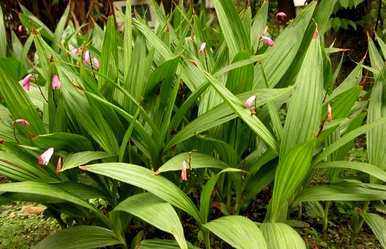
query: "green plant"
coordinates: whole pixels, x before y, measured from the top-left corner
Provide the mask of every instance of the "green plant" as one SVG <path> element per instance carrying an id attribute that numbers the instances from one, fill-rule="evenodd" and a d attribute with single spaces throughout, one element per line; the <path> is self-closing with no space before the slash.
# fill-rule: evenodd
<path id="1" fill-rule="evenodd" d="M 322 36 L 333 8 L 324 1 L 319 5 L 311 3 L 281 32 L 272 45 L 265 30 L 269 4 L 265 1 L 253 19 L 248 8 L 239 14 L 232 3 L 226 0 L 214 0 L 218 24 L 205 12 L 196 13 L 179 5 L 169 16 L 153 0 L 151 5 L 160 23 L 152 31 L 140 17 L 131 18 L 130 0 L 127 4 L 123 32 L 117 32 L 114 20 L 110 16 L 104 29 L 97 26 L 90 33 L 82 34 L 70 24 L 66 24 L 67 10 L 53 32 L 26 10 L 20 16 L 30 35 L 24 45 L 14 37 L 12 50 L 5 51 L 0 61 L 0 94 L 2 98 L 0 135 L 3 140 L 0 153 L 0 173 L 16 182 L 0 184 L 3 201 L 21 199 L 42 202 L 65 229 L 37 244 L 34 248 L 66 248 L 75 242 L 80 249 L 118 245 L 124 248 L 194 248 L 185 237 L 195 245 L 211 248 L 218 238 L 236 248 L 305 248 L 305 242 L 290 225 L 294 212 L 301 212 L 301 203 L 313 201 L 383 201 L 386 196 L 384 187 L 385 171 L 373 165 L 343 161 L 356 136 L 384 127 L 386 119 L 378 116 L 364 126 L 366 102 L 359 98 L 363 91 L 359 85 L 364 65 L 362 61 L 338 87 L 329 58 L 334 49 L 324 47 Z M 244 216 L 263 189 L 272 184 L 273 189 L 267 200 L 266 211 L 259 220 L 254 221 Z M 381 180 L 368 183 L 343 179 L 338 175 L 342 168 L 355 170 Z M 330 173 L 329 184 L 309 184 L 313 173 L 326 168 Z M 153 235 L 139 219 L 171 235 Z M 32 43 L 36 51 L 33 58 L 27 56 Z M 22 85 L 15 83 L 28 73 L 33 75 L 23 79 Z M 322 218 L 328 220 L 328 202 Z M 377 225 L 380 220 L 364 217 Z"/>

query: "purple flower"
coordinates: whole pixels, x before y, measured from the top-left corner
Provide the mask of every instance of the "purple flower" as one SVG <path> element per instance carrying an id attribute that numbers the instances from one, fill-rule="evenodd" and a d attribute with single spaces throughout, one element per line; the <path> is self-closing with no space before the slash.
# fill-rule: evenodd
<path id="1" fill-rule="evenodd" d="M 21 119 L 16 119 L 15 122 L 17 124 L 24 126 L 30 125 L 30 123 L 25 119 L 19 118 Z"/>
<path id="2" fill-rule="evenodd" d="M 54 75 L 52 79 L 51 85 L 53 90 L 59 89 L 61 87 L 61 83 L 59 78 L 58 75 Z"/>
<path id="3" fill-rule="evenodd" d="M 272 41 L 271 37 L 264 35 L 261 37 L 262 42 L 268 46 L 272 47 L 274 44 L 273 39 Z"/>
<path id="4" fill-rule="evenodd" d="M 38 158 L 38 164 L 44 166 L 48 165 L 49 162 L 54 152 L 54 148 L 51 147 L 49 148 L 41 154 Z"/>
<path id="5" fill-rule="evenodd" d="M 33 74 L 29 74 L 27 75 L 23 78 L 21 82 L 22 86 L 23 87 L 25 91 L 29 91 L 30 89 L 31 80 L 33 76 L 31 75 Z"/>
<path id="6" fill-rule="evenodd" d="M 244 106 L 249 109 L 255 106 L 256 96 L 254 95 L 250 97 L 244 102 Z"/>

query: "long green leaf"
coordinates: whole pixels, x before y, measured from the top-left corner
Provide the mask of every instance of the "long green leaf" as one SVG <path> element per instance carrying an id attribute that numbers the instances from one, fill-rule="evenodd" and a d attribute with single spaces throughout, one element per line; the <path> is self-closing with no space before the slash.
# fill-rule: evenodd
<path id="1" fill-rule="evenodd" d="M 314 32 L 314 37 L 308 49 L 301 68 L 296 79 L 294 94 L 289 101 L 288 106 L 288 112 L 285 123 L 283 136 L 280 147 L 280 153 L 285 154 L 292 148 L 298 144 L 302 144 L 315 136 L 320 125 L 321 119 L 321 109 L 323 94 L 323 62 L 318 34 Z"/>
<path id="2" fill-rule="evenodd" d="M 249 50 L 249 39 L 240 19 L 240 17 L 237 12 L 234 5 L 231 1 L 225 0 L 214 0 L 213 2 L 217 15 L 220 26 L 224 35 L 224 38 L 226 42 L 230 52 L 230 57 L 232 58 L 239 52 L 243 50 Z"/>
<path id="3" fill-rule="evenodd" d="M 251 111 L 244 107 L 243 103 L 234 95 L 226 88 L 224 87 L 222 83 L 200 67 L 199 68 L 202 73 L 203 73 L 210 83 L 211 85 L 216 91 L 233 110 L 261 139 L 266 142 L 266 144 L 274 150 L 277 151 L 277 143 L 275 139 L 271 133 L 262 122 L 256 115 L 251 115 Z"/>
<path id="4" fill-rule="evenodd" d="M 366 222 L 369 226 L 373 232 L 376 236 L 383 248 L 386 248 L 386 220 L 385 218 L 373 213 L 364 213 L 363 216 Z"/>
<path id="5" fill-rule="evenodd" d="M 360 135 L 365 133 L 371 129 L 372 129 L 380 125 L 385 125 L 386 123 L 386 118 L 381 118 L 369 124 L 364 125 L 349 132 L 343 136 L 327 147 L 326 147 L 324 151 L 319 154 L 314 161 L 314 163 L 318 163 L 322 161 L 329 155 L 334 152 Z"/>
<path id="6" fill-rule="evenodd" d="M 58 232 L 48 237 L 31 248 L 36 249 L 46 249 L 50 248 L 61 249 L 91 249 L 111 246 L 115 245 L 122 244 L 116 237 L 111 230 L 102 227 L 94 226 L 76 226 Z"/>
<path id="7" fill-rule="evenodd" d="M 109 225 L 110 223 L 107 217 L 103 215 L 100 211 L 93 207 L 86 201 L 81 199 L 77 196 L 69 193 L 61 188 L 54 185 L 56 184 L 49 184 L 45 183 L 24 181 L 25 182 L 9 183 L 0 184 L 0 192 L 4 192 L 23 193 L 41 195 L 45 196 L 64 200 L 89 209 L 95 213 L 105 224 Z"/>
<path id="8" fill-rule="evenodd" d="M 287 211 L 285 208 L 290 198 L 305 180 L 310 171 L 312 157 L 315 145 L 315 140 L 309 141 L 292 149 L 280 158 L 279 165 L 276 171 L 274 187 L 269 211 L 270 221 L 275 222 L 287 219 Z"/>
<path id="9" fill-rule="evenodd" d="M 138 187 L 146 190 L 152 193 L 158 197 L 183 210 L 194 217 L 200 223 L 200 218 L 198 210 L 188 196 L 175 185 L 164 177 L 155 175 L 153 171 L 137 165 L 120 163 L 102 163 L 100 164 L 88 165 L 81 168 L 84 170 L 109 177 Z"/>
<path id="10" fill-rule="evenodd" d="M 200 153 L 194 152 L 188 152 L 186 153 L 182 153 L 171 158 L 158 169 L 157 172 L 177 171 L 181 170 L 182 165 L 184 160 L 185 161 L 189 164 L 189 165 L 191 169 L 208 168 L 217 168 L 222 169 L 227 167 L 227 164 L 208 155 Z"/>
<path id="11" fill-rule="evenodd" d="M 7 52 L 7 38 L 6 29 L 4 21 L 4 17 L 2 8 L 0 5 L 0 57 L 5 57 Z"/>
<path id="12" fill-rule="evenodd" d="M 306 201 L 363 201 L 382 200 L 386 200 L 386 190 L 382 185 L 370 184 L 366 184 L 355 182 L 344 182 L 340 183 L 327 185 L 320 185 L 311 187 L 304 189 L 302 193 L 298 196 L 294 203 L 295 205 L 299 202 Z"/>
<path id="13" fill-rule="evenodd" d="M 317 165 L 317 168 L 332 168 L 349 169 L 356 170 L 370 175 L 384 182 L 386 182 L 386 172 L 383 170 L 374 165 L 366 163 L 347 161 L 327 161 L 329 162 L 322 163 Z"/>
<path id="14" fill-rule="evenodd" d="M 283 223 L 263 223 L 259 226 L 267 242 L 267 248 L 270 249 L 306 249 L 306 246 L 303 240 L 297 232 L 289 226 Z"/>
<path id="15" fill-rule="evenodd" d="M 267 249 L 267 245 L 262 233 L 256 224 L 252 221 L 245 217 L 241 216 L 224 216 L 203 225 L 203 226 L 235 248 L 238 249 Z"/>
<path id="16" fill-rule="evenodd" d="M 182 225 L 177 214 L 173 208 L 170 204 L 149 193 L 145 193 L 132 196 L 123 201 L 116 206 L 113 211 L 121 211 L 126 212 L 138 217 L 161 230 L 169 233 L 173 235 L 180 246 L 180 248 L 187 249 L 187 244 L 184 235 Z"/>
<path id="17" fill-rule="evenodd" d="M 112 157 L 112 155 L 108 153 L 100 151 L 85 151 L 76 153 L 69 155 L 64 158 L 62 169 L 61 171 L 63 171 L 83 165 L 84 165 L 92 161 L 98 160 L 110 157 Z"/>
<path id="18" fill-rule="evenodd" d="M 161 249 L 180 249 L 180 248 L 176 241 L 172 240 L 159 240 L 153 239 L 155 240 L 144 240 L 140 242 L 140 249 L 156 249 L 154 248 Z M 191 249 L 199 249 L 199 248 L 192 245 L 193 244 L 188 243 L 188 248 Z"/>
<path id="19" fill-rule="evenodd" d="M 266 74 L 266 78 L 268 79 L 268 86 L 272 88 L 279 82 L 286 72 L 291 66 L 294 59 L 302 43 L 303 38 L 315 10 L 316 2 L 313 2 L 306 7 L 296 18 L 294 22 L 287 26 L 280 34 L 275 41 L 275 45 L 267 49 L 266 58 L 262 64 Z M 255 69 L 256 72 L 254 82 L 254 86 L 261 88 L 265 87 L 264 77 L 260 72 L 260 67 L 258 64 Z"/>

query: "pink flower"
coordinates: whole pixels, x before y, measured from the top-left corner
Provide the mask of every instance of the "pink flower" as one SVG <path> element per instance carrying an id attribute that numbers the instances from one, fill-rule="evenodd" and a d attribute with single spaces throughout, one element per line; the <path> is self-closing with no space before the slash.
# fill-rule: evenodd
<path id="1" fill-rule="evenodd" d="M 100 65 L 99 60 L 95 57 L 91 57 L 90 53 L 87 49 L 87 52 L 86 50 L 83 56 L 83 63 L 88 65 L 92 65 L 95 69 L 99 69 Z"/>
<path id="2" fill-rule="evenodd" d="M 206 42 L 203 42 L 203 44 L 202 42 L 198 51 L 201 55 L 202 54 L 205 52 L 206 45 Z"/>
<path id="3" fill-rule="evenodd" d="M 70 46 L 70 54 L 74 57 L 79 55 L 80 53 L 80 49 L 75 47 Z"/>
<path id="4" fill-rule="evenodd" d="M 188 179 L 188 172 L 187 174 L 188 167 L 188 163 L 184 160 L 182 163 L 181 173 L 180 178 L 182 181 L 187 181 Z"/>
<path id="5" fill-rule="evenodd" d="M 33 74 L 29 74 L 27 75 L 23 78 L 21 82 L 22 86 L 23 87 L 25 91 L 29 91 L 30 89 L 31 80 L 33 76 L 31 75 Z"/>
<path id="6" fill-rule="evenodd" d="M 23 32 L 23 26 L 22 25 L 18 25 L 17 30 L 20 34 L 21 33 Z"/>
<path id="7" fill-rule="evenodd" d="M 48 165 L 49 162 L 54 152 L 54 148 L 50 147 L 52 148 L 49 148 L 41 154 L 38 158 L 38 164 L 44 166 Z"/>
<path id="8" fill-rule="evenodd" d="M 91 60 L 90 62 L 91 56 L 90 58 L 90 53 L 88 50 L 84 52 L 83 57 L 83 63 L 86 64 L 90 64 Z"/>
<path id="9" fill-rule="evenodd" d="M 281 11 L 276 13 L 276 17 L 277 21 L 281 24 L 285 24 L 288 20 L 288 17 L 286 13 Z"/>
<path id="10" fill-rule="evenodd" d="M 59 78 L 58 75 L 54 75 L 52 79 L 51 85 L 53 90 L 59 89 L 61 87 L 61 83 Z"/>
<path id="11" fill-rule="evenodd" d="M 264 35 L 261 37 L 262 42 L 268 46 L 272 47 L 274 44 L 273 39 L 272 41 L 271 37 Z"/>
<path id="12" fill-rule="evenodd" d="M 99 61 L 96 57 L 92 57 L 91 62 L 92 62 L 92 66 L 96 69 L 99 69 L 100 65 Z"/>
<path id="13" fill-rule="evenodd" d="M 287 18 L 287 14 L 284 12 L 281 11 L 276 13 L 276 17 L 279 18 L 279 17 L 282 18 Z"/>
<path id="14" fill-rule="evenodd" d="M 25 119 L 19 118 L 21 119 L 16 119 L 15 122 L 17 124 L 24 126 L 30 125 L 30 123 Z"/>
<path id="15" fill-rule="evenodd" d="M 244 102 L 244 106 L 249 109 L 255 106 L 256 96 L 254 95 L 250 97 Z"/>

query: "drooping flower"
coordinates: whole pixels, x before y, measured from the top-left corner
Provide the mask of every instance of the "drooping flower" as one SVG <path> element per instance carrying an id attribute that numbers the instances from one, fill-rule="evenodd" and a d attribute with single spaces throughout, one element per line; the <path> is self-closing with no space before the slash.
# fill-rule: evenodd
<path id="1" fill-rule="evenodd" d="M 286 18 L 287 16 L 287 14 L 285 12 L 281 11 L 276 13 L 276 17 Z"/>
<path id="2" fill-rule="evenodd" d="M 92 66 L 96 69 L 99 69 L 100 65 L 99 61 L 96 57 L 92 57 L 91 62 L 92 62 Z"/>
<path id="3" fill-rule="evenodd" d="M 183 160 L 182 164 L 181 173 L 180 177 L 182 181 L 187 181 L 188 179 L 188 163 L 185 161 L 187 160 Z"/>
<path id="4" fill-rule="evenodd" d="M 48 165 L 49 162 L 54 152 L 54 148 L 51 147 L 49 148 L 41 154 L 38 158 L 38 164 L 44 166 Z"/>
<path id="5" fill-rule="evenodd" d="M 58 76 L 59 75 L 54 75 L 52 79 L 51 85 L 53 90 L 59 89 L 61 86 L 61 82 Z"/>
<path id="6" fill-rule="evenodd" d="M 92 65 L 95 69 L 99 69 L 100 65 L 99 60 L 95 57 L 93 57 L 91 56 L 89 51 L 88 50 L 86 51 L 85 52 L 83 56 L 83 63 L 88 65 Z"/>
<path id="7" fill-rule="evenodd" d="M 22 25 L 18 25 L 17 30 L 17 32 L 22 33 L 24 29 Z"/>
<path id="8" fill-rule="evenodd" d="M 83 63 L 86 64 L 90 64 L 90 52 L 87 50 L 86 50 L 83 55 Z"/>
<path id="9" fill-rule="evenodd" d="M 327 106 L 327 121 L 332 121 L 333 119 L 332 107 L 329 103 Z"/>
<path id="10" fill-rule="evenodd" d="M 81 51 L 80 50 L 80 49 L 75 47 L 70 44 L 69 47 L 71 56 L 75 57 L 79 55 Z"/>
<path id="11" fill-rule="evenodd" d="M 285 24 L 288 20 L 288 17 L 286 13 L 282 11 L 276 13 L 276 17 L 277 21 L 281 24 Z"/>
<path id="12" fill-rule="evenodd" d="M 62 165 L 62 157 L 59 157 L 56 164 L 56 174 L 58 177 L 61 173 Z"/>
<path id="13" fill-rule="evenodd" d="M 29 74 L 25 76 L 21 81 L 22 87 L 23 87 L 25 91 L 29 91 L 30 90 L 31 80 L 33 76 L 31 75 L 33 74 Z"/>
<path id="14" fill-rule="evenodd" d="M 255 106 L 256 96 L 254 95 L 250 97 L 244 102 L 244 106 L 249 109 Z"/>
<path id="15" fill-rule="evenodd" d="M 15 124 L 22 125 L 23 126 L 27 126 L 31 124 L 25 119 L 21 118 L 20 118 L 15 120 Z"/>
<path id="16" fill-rule="evenodd" d="M 201 55 L 202 54 L 205 52 L 206 45 L 206 42 L 203 42 L 203 44 L 202 42 L 198 51 Z"/>
<path id="17" fill-rule="evenodd" d="M 272 47 L 274 44 L 273 40 L 271 39 L 272 38 L 266 35 L 265 35 L 261 36 L 261 38 L 262 42 L 268 46 Z"/>

